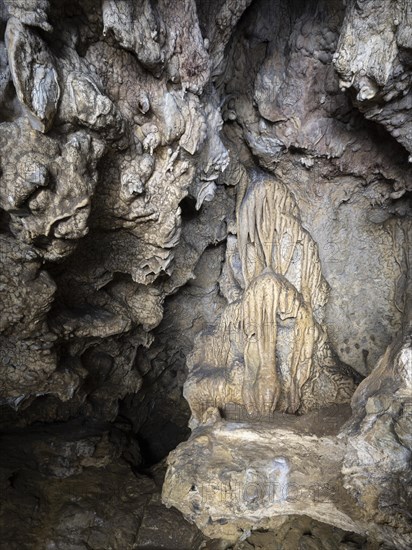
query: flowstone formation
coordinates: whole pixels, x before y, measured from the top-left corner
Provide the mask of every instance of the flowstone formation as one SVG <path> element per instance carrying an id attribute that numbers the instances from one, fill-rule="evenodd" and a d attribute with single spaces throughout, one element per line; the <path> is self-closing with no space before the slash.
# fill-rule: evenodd
<path id="1" fill-rule="evenodd" d="M 289 413 L 303 413 L 327 405 L 349 402 L 355 383 L 339 364 L 331 349 L 323 322 L 328 286 L 323 276 L 317 247 L 310 235 L 303 227 L 296 202 L 286 186 L 267 174 L 255 172 L 250 179 L 244 175 L 247 184 L 237 212 L 237 239 L 233 237 L 230 253 L 231 279 L 233 287 L 231 296 L 241 295 L 238 299 L 231 301 L 222 315 L 219 325 L 208 329 L 196 342 L 194 351 L 189 360 L 189 372 L 184 394 L 190 405 L 195 422 L 203 423 L 208 415 L 223 414 L 226 408 L 236 406 L 244 407 L 249 415 L 269 415 L 276 410 Z"/>
<path id="2" fill-rule="evenodd" d="M 356 373 L 339 360 L 330 345 L 324 323 L 324 314 L 329 288 L 323 275 L 318 249 L 308 231 L 304 229 L 296 202 L 286 185 L 264 172 L 243 170 L 238 195 L 236 230 L 227 249 L 227 270 L 222 275 L 221 283 L 229 302 L 218 322 L 200 334 L 188 359 L 188 377 L 183 389 L 192 413 L 190 439 L 170 454 L 163 492 L 163 501 L 178 508 L 208 536 L 235 542 L 243 539 L 254 529 L 280 529 L 287 516 L 303 515 L 362 536 L 368 534 L 379 541 L 407 548 L 410 543 L 408 491 L 402 483 L 410 483 L 411 444 L 406 432 L 411 426 L 410 408 L 412 363 L 410 324 L 387 351 L 374 371 L 357 389 L 352 399 L 352 417 L 349 405 L 356 383 Z M 389 498 L 397 502 L 398 528 L 391 527 L 394 514 L 383 510 L 378 502 Z M 388 434 L 393 430 L 398 434 L 393 438 Z M 393 394 L 387 403 L 388 391 Z"/>
<path id="3" fill-rule="evenodd" d="M 0 548 L 14 549 L 99 550 L 204 550 L 410 549 L 411 541 L 411 268 L 412 219 L 411 124 L 412 13 L 411 0 L 0 0 L 0 519 Z"/>
<path id="4" fill-rule="evenodd" d="M 235 33 L 223 79 L 229 98 L 223 114 L 225 134 L 235 152 L 224 179 L 237 187 L 236 222 L 229 226 L 225 263 L 218 283 L 227 303 L 217 322 L 210 323 L 197 338 L 187 362 L 188 376 L 183 390 L 191 410 L 191 437 L 169 455 L 162 501 L 179 509 L 209 537 L 225 539 L 239 549 L 254 530 L 280 532 L 292 517 L 311 518 L 366 538 L 377 548 L 407 548 L 411 547 L 410 468 L 411 395 L 410 208 L 408 109 L 410 50 L 404 35 L 410 24 L 410 3 L 400 1 L 393 12 L 387 3 L 347 2 L 346 11 L 339 1 L 310 3 L 261 0 L 254 3 Z M 384 125 L 405 149 L 383 136 L 377 126 L 367 125 L 354 104 L 369 118 Z M 373 81 L 375 93 L 370 95 L 363 86 Z M 354 97 L 351 87 L 361 91 Z"/>

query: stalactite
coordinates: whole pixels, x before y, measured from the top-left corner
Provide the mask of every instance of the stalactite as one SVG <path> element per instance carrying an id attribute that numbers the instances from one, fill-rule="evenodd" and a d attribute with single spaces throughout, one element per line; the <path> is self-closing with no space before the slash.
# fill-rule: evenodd
<path id="1" fill-rule="evenodd" d="M 307 231 L 303 228 L 295 200 L 284 184 L 262 173 L 255 172 L 237 211 L 238 246 L 246 288 L 240 301 L 227 306 L 211 337 L 199 342 L 200 350 L 194 354 L 195 360 L 189 362 L 189 375 L 186 393 L 195 418 L 201 421 L 202 400 L 207 399 L 220 409 L 233 402 L 245 407 L 248 414 L 270 414 L 277 410 L 294 413 L 308 408 L 303 401 L 303 388 L 316 374 L 316 370 L 335 365 L 330 353 L 325 354 L 325 331 L 320 324 L 322 317 L 322 308 L 326 304 L 328 286 L 322 274 L 317 246 Z M 333 401 L 337 396 L 326 394 L 321 396 L 321 402 Z M 310 402 L 309 409 L 320 405 L 319 396 Z M 280 357 L 279 348 L 288 350 L 285 357 Z M 352 382 L 348 380 L 347 387 L 351 387 Z M 239 359 L 234 370 L 235 358 Z"/>

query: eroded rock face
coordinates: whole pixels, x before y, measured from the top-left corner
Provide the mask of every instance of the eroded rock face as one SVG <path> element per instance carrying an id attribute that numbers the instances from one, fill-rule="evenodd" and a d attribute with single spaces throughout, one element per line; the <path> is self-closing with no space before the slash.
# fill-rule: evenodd
<path id="1" fill-rule="evenodd" d="M 15 283 L 7 278 L 3 287 L 6 304 L 13 303 L 15 317 L 30 299 L 43 314 L 42 319 L 25 317 L 27 329 L 7 344 L 13 359 L 4 361 L 2 394 L 3 402 L 26 402 L 39 394 L 64 395 L 52 380 L 69 356 L 66 379 L 73 378 L 70 398 L 94 369 L 94 357 L 105 355 L 104 377 L 118 378 L 114 371 L 123 372 L 110 402 L 138 390 L 142 379 L 133 364 L 134 358 L 122 346 L 134 349 L 151 343 L 150 331 L 161 322 L 164 297 L 177 288 L 170 284 L 174 270 L 180 287 L 187 281 L 202 251 L 202 246 L 189 265 L 176 266 L 175 256 L 182 243 L 181 201 L 190 193 L 198 209 L 216 193 L 216 181 L 228 163 L 228 153 L 219 136 L 222 124 L 215 89 L 201 95 L 209 76 L 209 62 L 197 21 L 195 3 L 189 2 L 179 14 L 168 1 L 156 8 L 150 1 L 134 10 L 127 1 L 122 4 L 106 2 L 101 6 L 91 5 L 84 11 L 81 5 L 11 5 L 4 36 L 9 71 L 4 76 L 12 81 L 21 110 L 9 115 L 11 119 L 1 125 L 2 159 L 1 207 L 8 215 L 9 239 L 17 239 L 17 246 L 27 246 L 27 259 L 6 257 L 5 274 L 24 269 L 24 262 L 47 261 L 59 280 L 57 286 L 50 280 L 49 298 L 38 292 L 26 298 L 14 291 Z M 29 333 L 36 334 L 38 349 L 44 349 L 45 365 L 35 352 L 29 360 L 24 351 Z M 117 408 L 108 405 L 104 418 L 115 418 Z M 68 21 L 72 16 L 80 18 L 75 30 Z M 101 61 L 110 58 L 110 67 Z M 223 217 L 230 215 L 230 204 Z"/>
<path id="2" fill-rule="evenodd" d="M 342 427 L 335 422 L 338 418 L 345 422 L 345 410 L 338 407 L 333 410 L 324 409 L 300 416 L 274 414 L 271 418 L 262 416 L 256 421 L 232 412 L 226 420 L 209 421 L 208 426 L 195 429 L 189 441 L 180 445 L 168 458 L 169 466 L 163 489 L 163 499 L 166 504 L 176 506 L 207 535 L 236 541 L 242 538 L 243 533 L 255 529 L 278 529 L 280 515 L 304 515 L 347 531 L 370 537 L 392 547 L 408 548 L 411 542 L 410 527 L 410 473 L 412 419 L 410 413 L 412 350 L 410 336 L 389 348 L 372 374 L 362 382 L 352 398 L 353 417 Z"/>
<path id="3" fill-rule="evenodd" d="M 2 527 L 9 526 L 4 532 L 2 545 L 11 549 L 36 547 L 69 549 L 76 548 L 137 548 L 152 547 L 170 549 L 190 548 L 198 546 L 203 538 L 197 529 L 186 522 L 176 510 L 168 510 L 161 505 L 158 482 L 162 473 L 152 472 L 152 477 L 134 474 L 128 462 L 131 458 L 138 465 L 141 458 L 137 447 L 127 441 L 121 431 L 110 425 L 74 421 L 61 425 L 35 428 L 2 435 L 2 457 L 0 463 L 0 484 L 6 501 L 2 509 Z M 37 501 L 37 508 L 34 515 L 32 509 Z M 33 520 L 27 524 L 28 516 Z"/>
<path id="4" fill-rule="evenodd" d="M 352 2 L 348 7 L 334 60 L 335 66 L 340 76 L 340 85 L 343 89 L 350 88 L 354 90 L 356 103 L 367 118 L 379 122 L 411 153 L 412 147 L 411 94 L 410 90 L 412 74 L 411 70 L 412 30 L 412 8 L 409 2 L 400 2 L 395 5 L 387 1 L 377 2 Z"/>
<path id="5" fill-rule="evenodd" d="M 7 503 L 0 517 L 7 528 L 6 548 L 229 548 L 290 548 L 409 547 L 411 430 L 409 409 L 411 389 L 410 320 L 411 168 L 411 1 L 195 0 L 0 0 L 0 426 L 3 431 L 1 481 Z M 170 455 L 163 500 L 178 508 L 196 527 L 159 501 L 163 474 L 155 465 L 190 434 L 189 425 L 194 430 L 189 440 Z M 273 478 L 277 486 L 271 496 L 261 486 Z M 327 483 L 321 499 L 313 486 Z"/>
<path id="6" fill-rule="evenodd" d="M 389 139 L 383 148 L 375 136 L 376 129 L 365 125 L 351 107 L 331 67 L 333 59 L 339 73 L 339 56 L 347 43 L 357 51 L 363 53 L 359 28 L 359 46 L 353 36 L 347 37 L 348 20 L 360 11 L 372 19 L 377 16 L 352 2 L 344 13 L 338 3 L 320 3 L 316 14 L 299 2 L 289 4 L 286 18 L 282 2 L 257 2 L 234 36 L 227 88 L 233 95 L 224 114 L 227 134 L 233 144 L 245 139 L 255 158 L 251 161 L 248 150 L 240 148 L 225 177 L 238 185 L 236 219 L 227 241 L 226 263 L 219 283 L 229 304 L 218 322 L 208 327 L 197 339 L 188 362 L 189 373 L 184 392 L 192 411 L 192 437 L 171 454 L 163 494 L 165 504 L 176 506 L 208 535 L 237 541 L 252 529 L 279 529 L 279 516 L 301 514 L 371 538 L 378 544 L 404 548 L 410 547 L 410 509 L 404 508 L 408 497 L 402 488 L 407 483 L 411 447 L 394 435 L 396 423 L 410 428 L 408 374 L 411 370 L 408 297 L 410 220 L 408 203 L 399 202 L 401 217 L 388 215 L 397 200 L 409 192 L 407 154 Z M 367 297 L 377 281 L 389 281 L 398 268 L 391 259 L 401 252 L 400 278 L 379 297 L 395 312 L 388 321 L 366 314 L 372 302 L 379 309 L 377 302 Z M 329 424 L 328 405 L 348 402 L 359 379 L 354 371 L 368 376 L 352 398 L 353 415 L 345 428 L 335 423 L 343 414 L 336 408 L 334 432 L 318 433 Z M 390 164 L 397 173 L 397 190 L 385 189 L 388 148 L 400 153 L 399 164 Z M 371 238 L 380 265 L 370 255 L 363 285 L 363 252 Z M 382 65 L 388 53 L 372 42 L 369 48 Z M 312 411 L 317 409 L 317 427 L 308 432 Z M 384 340 L 390 346 L 375 370 Z M 303 417 L 285 419 L 276 410 Z M 259 50 L 259 40 L 269 42 L 265 51 Z M 393 300 L 402 295 L 399 309 Z M 326 452 L 322 445 L 336 445 Z M 256 157 L 262 169 L 254 169 Z M 399 330 L 402 335 L 390 345 Z M 373 394 L 369 401 L 359 396 Z M 381 336 L 376 347 L 376 332 Z"/>

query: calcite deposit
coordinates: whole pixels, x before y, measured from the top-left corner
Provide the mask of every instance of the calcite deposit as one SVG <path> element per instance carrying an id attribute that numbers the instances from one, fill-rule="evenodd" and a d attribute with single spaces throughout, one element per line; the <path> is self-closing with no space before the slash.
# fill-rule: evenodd
<path id="1" fill-rule="evenodd" d="M 286 549 L 409 549 L 412 545 L 411 471 L 412 447 L 412 204 L 412 1 L 405 0 L 0 0 L 0 495 L 0 547 L 9 549 L 104 550 Z"/>

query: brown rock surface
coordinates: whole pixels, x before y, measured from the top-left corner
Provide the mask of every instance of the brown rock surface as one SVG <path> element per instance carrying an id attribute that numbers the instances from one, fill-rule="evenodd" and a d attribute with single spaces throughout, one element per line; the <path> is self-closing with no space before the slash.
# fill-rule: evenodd
<path id="1" fill-rule="evenodd" d="M 410 330 L 411 304 L 412 2 L 405 0 L 0 0 L 0 419 L 1 471 L 0 546 L 9 549 L 222 549 L 410 548 L 411 372 Z M 304 491 L 292 502 L 268 502 L 264 493 L 220 502 L 216 486 L 261 482 L 268 469 Z M 335 487 L 325 502 L 317 502 L 309 489 L 323 477 Z M 181 513 L 160 503 L 165 457 L 173 450 L 162 497 L 203 530 L 184 520 Z M 201 501 L 192 486 L 215 487 Z"/>

